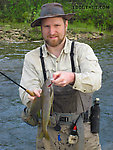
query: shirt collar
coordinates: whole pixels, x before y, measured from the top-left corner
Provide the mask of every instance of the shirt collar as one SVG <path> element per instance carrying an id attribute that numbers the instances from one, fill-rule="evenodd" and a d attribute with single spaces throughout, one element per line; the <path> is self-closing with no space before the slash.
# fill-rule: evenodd
<path id="1" fill-rule="evenodd" d="M 45 43 L 45 41 L 43 45 L 42 45 L 43 57 L 47 57 L 49 53 L 47 50 Z"/>
<path id="2" fill-rule="evenodd" d="M 63 49 L 64 53 L 70 53 L 71 47 L 71 42 L 66 36 L 66 41 Z"/>
<path id="3" fill-rule="evenodd" d="M 71 47 L 71 42 L 66 36 L 66 41 L 63 49 L 61 50 L 65 53 L 70 53 Z M 43 53 L 43 57 L 47 57 L 49 54 L 49 53 L 46 47 L 45 42 L 44 43 L 42 46 Z"/>

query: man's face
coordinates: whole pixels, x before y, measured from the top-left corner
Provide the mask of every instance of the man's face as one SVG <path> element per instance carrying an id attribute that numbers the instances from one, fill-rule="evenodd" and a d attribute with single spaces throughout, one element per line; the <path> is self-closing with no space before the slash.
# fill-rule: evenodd
<path id="1" fill-rule="evenodd" d="M 41 25 L 41 29 L 43 38 L 48 45 L 52 47 L 55 47 L 62 43 L 62 42 L 64 39 L 66 34 L 66 30 L 68 25 L 68 21 L 66 20 L 65 24 L 64 21 L 61 17 L 56 17 L 54 18 L 47 18 L 42 20 Z"/>

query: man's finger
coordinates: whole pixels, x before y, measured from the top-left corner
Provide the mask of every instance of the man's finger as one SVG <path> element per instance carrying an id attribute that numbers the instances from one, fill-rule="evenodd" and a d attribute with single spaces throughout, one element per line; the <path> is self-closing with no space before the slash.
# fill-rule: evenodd
<path id="1" fill-rule="evenodd" d="M 34 90 L 35 95 L 38 97 L 40 97 L 42 92 L 42 89 L 38 89 L 40 90 Z"/>
<path id="2" fill-rule="evenodd" d="M 32 101 L 34 101 L 35 100 L 37 96 L 32 96 L 28 95 L 28 98 Z"/>
<path id="3" fill-rule="evenodd" d="M 56 80 L 61 74 L 62 73 L 58 71 L 53 74 L 53 79 Z"/>

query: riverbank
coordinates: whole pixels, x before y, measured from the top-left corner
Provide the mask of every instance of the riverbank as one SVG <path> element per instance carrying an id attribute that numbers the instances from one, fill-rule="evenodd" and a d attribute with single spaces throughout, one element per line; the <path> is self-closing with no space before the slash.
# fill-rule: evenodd
<path id="1" fill-rule="evenodd" d="M 23 24 L 21 26 L 17 24 L 18 25 L 13 25 L 15 26 L 8 24 L 9 25 L 4 24 L 6 25 L 1 24 L 3 25 L 0 24 L 0 41 L 15 42 L 20 42 L 35 41 L 42 40 L 41 32 L 39 27 L 35 28 L 31 28 L 30 26 Z M 82 40 L 87 39 L 85 40 L 99 39 L 106 36 L 107 35 L 102 32 L 97 31 L 95 32 L 92 31 L 86 32 L 79 29 L 79 31 L 78 32 L 73 30 L 74 29 L 68 29 L 67 32 L 67 37 L 72 40 Z"/>

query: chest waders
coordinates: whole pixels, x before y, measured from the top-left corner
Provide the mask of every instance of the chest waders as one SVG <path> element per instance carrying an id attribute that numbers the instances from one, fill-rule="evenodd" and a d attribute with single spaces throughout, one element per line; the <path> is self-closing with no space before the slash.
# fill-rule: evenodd
<path id="1" fill-rule="evenodd" d="M 53 85 L 54 89 L 54 95 L 53 108 L 53 112 L 62 113 L 71 113 L 80 114 L 87 111 L 88 110 L 89 110 L 92 105 L 92 94 L 89 94 L 83 93 L 77 90 L 73 89 L 72 88 L 72 87 L 68 85 L 64 87 L 61 87 Z M 71 46 L 70 57 L 72 69 L 72 72 L 76 72 L 76 70 L 74 62 L 74 41 L 73 41 Z M 44 79 L 44 82 L 47 78 L 45 65 L 42 49 L 42 47 L 40 47 L 40 56 L 42 67 Z"/>
<path id="2" fill-rule="evenodd" d="M 59 128 L 60 131 L 60 129 L 58 125 L 57 123 L 61 121 L 63 123 L 68 122 L 72 122 L 72 119 L 75 120 L 77 126 L 79 138 L 78 144 L 76 144 L 77 146 L 73 149 L 80 150 L 84 150 L 84 135 L 83 120 L 81 116 L 81 114 L 82 114 L 88 110 L 89 110 L 92 104 L 92 99 L 91 94 L 86 94 L 74 89 L 72 89 L 72 87 L 68 85 L 64 87 L 60 87 L 55 85 L 53 85 L 54 91 L 53 112 L 57 114 L 57 119 L 59 119 L 56 122 L 56 126 L 57 126 L 56 131 L 58 131 L 57 129 Z M 72 68 L 72 72 L 76 72 L 76 70 L 74 62 L 74 44 L 75 42 L 73 40 L 71 47 L 70 56 L 71 66 Z M 42 67 L 44 79 L 45 82 L 47 78 L 46 72 L 44 59 L 42 49 L 42 47 L 40 47 L 40 56 Z M 66 117 L 64 116 L 68 116 L 68 114 L 75 114 L 71 116 L 73 117 Z M 58 117 L 58 115 L 59 115 L 61 116 Z M 70 136 L 69 137 L 70 139 Z"/>

